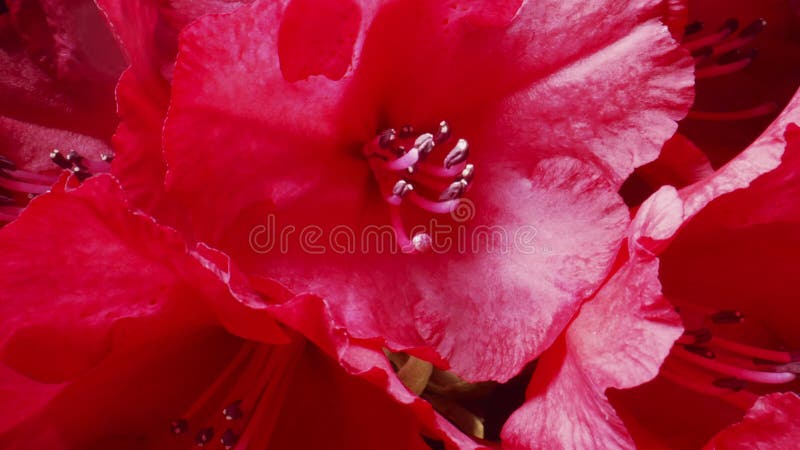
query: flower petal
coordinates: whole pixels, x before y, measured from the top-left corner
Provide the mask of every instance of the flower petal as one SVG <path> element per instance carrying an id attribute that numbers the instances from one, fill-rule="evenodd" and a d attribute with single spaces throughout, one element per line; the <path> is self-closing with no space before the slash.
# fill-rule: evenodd
<path id="1" fill-rule="evenodd" d="M 655 377 L 662 362 L 682 330 L 680 319 L 671 306 L 661 295 L 658 277 L 658 262 L 653 256 L 636 256 L 622 267 L 594 298 L 585 304 L 562 338 L 541 357 L 528 390 L 526 403 L 514 413 L 504 427 L 503 438 L 510 448 L 633 448 L 633 441 L 605 395 L 607 388 L 626 388 L 638 385 Z"/>
<path id="2" fill-rule="evenodd" d="M 484 175 L 497 181 L 490 185 L 475 186 L 468 207 L 475 219 L 470 223 L 442 222 L 447 237 L 435 243 L 435 251 L 422 255 L 399 255 L 394 242 L 377 253 L 367 228 L 349 229 L 359 246 L 353 254 L 324 247 L 331 235 L 319 228 L 322 238 L 311 247 L 303 239 L 309 229 L 298 231 L 299 244 L 288 235 L 286 252 L 275 246 L 272 253 L 258 254 L 250 247 L 236 252 L 238 262 L 248 272 L 270 277 L 297 293 L 312 292 L 326 299 L 338 324 L 346 327 L 352 336 L 364 339 L 385 339 L 388 347 L 398 351 L 413 349 L 426 359 L 450 365 L 455 372 L 468 380 L 508 380 L 553 342 L 584 300 L 596 290 L 610 271 L 628 223 L 628 213 L 615 191 L 593 167 L 570 158 L 552 158 L 523 173 L 503 167 L 488 168 Z M 267 223 L 272 233 L 278 233 L 284 224 Z"/>
<path id="3" fill-rule="evenodd" d="M 655 159 L 662 145 L 677 129 L 676 121 L 684 117 L 693 98 L 691 60 L 679 49 L 666 28 L 656 19 L 639 23 L 630 23 L 627 16 L 625 24 L 607 24 L 597 16 L 610 17 L 602 2 L 597 4 L 598 10 L 582 11 L 584 3 L 578 2 L 582 6 L 580 20 L 598 20 L 585 28 L 604 35 L 588 37 L 567 44 L 555 55 L 547 55 L 554 43 L 547 40 L 532 40 L 534 47 L 528 55 L 546 55 L 537 72 L 538 76 L 488 112 L 484 127 L 474 144 L 477 148 L 496 146 L 497 136 L 511 144 L 497 150 L 509 153 L 510 158 L 527 160 L 555 155 L 570 155 L 583 161 L 595 163 L 618 185 L 637 167 Z M 570 2 L 552 2 L 551 7 L 537 6 L 538 13 L 546 18 L 554 15 L 552 8 L 569 8 Z M 514 142 L 536 149 L 536 153 L 520 152 Z M 629 2 L 625 14 L 632 14 L 641 2 Z M 556 36 L 572 36 L 569 32 L 558 30 Z M 546 20 L 537 16 L 538 21 Z"/>
<path id="4" fill-rule="evenodd" d="M 790 448 L 796 444 L 800 438 L 800 426 L 798 426 L 796 418 L 800 412 L 800 397 L 795 393 L 788 393 L 767 395 L 758 400 L 740 423 L 733 425 L 719 433 L 705 448 L 709 450 L 762 449 L 760 450 Z"/>
<path id="5" fill-rule="evenodd" d="M 422 338 L 448 360 L 455 372 L 466 379 L 507 381 L 553 342 L 576 312 L 581 302 L 597 289 L 610 270 L 627 225 L 627 212 L 611 186 L 591 167 L 570 158 L 555 158 L 540 162 L 529 177 L 516 178 L 514 171 L 503 171 L 506 182 L 497 182 L 487 194 L 474 190 L 475 208 L 486 208 L 489 222 L 477 224 L 471 234 L 473 244 L 483 230 L 494 231 L 493 224 L 506 232 L 509 248 L 473 247 L 464 255 L 448 254 L 412 265 L 409 277 L 418 287 L 420 300 L 412 307 L 416 327 Z M 521 242 L 525 230 L 531 233 L 532 242 Z M 396 301 L 385 294 L 382 304 Z"/>
<path id="6" fill-rule="evenodd" d="M 188 254 L 185 243 L 174 230 L 156 225 L 149 217 L 130 212 L 119 187 L 110 176 L 103 175 L 89 179 L 76 189 L 58 185 L 50 192 L 34 199 L 19 219 L 0 230 L 0 267 L 4 288 L 0 296 L 0 315 L 4 324 L 0 328 L 1 382 L 4 389 L 18 384 L 23 391 L 30 391 L 30 404 L 18 396 L 4 397 L 1 409 L 33 414 L 71 382 L 86 376 L 117 351 L 120 327 L 159 317 L 139 332 L 147 337 L 195 330 L 219 323 L 211 311 L 226 311 L 216 306 L 226 301 L 232 302 L 227 284 L 205 269 Z M 3 415 L 0 429 L 5 430 L 27 418 L 20 415 Z M 273 330 L 277 342 L 285 337 L 273 324 L 263 322 L 263 330 Z"/>
<path id="7" fill-rule="evenodd" d="M 120 123 L 113 140 L 116 153 L 112 171 L 119 178 L 131 200 L 137 206 L 163 218 L 169 210 L 164 197 L 163 187 L 166 167 L 162 151 L 162 133 L 170 96 L 170 83 L 177 50 L 177 34 L 187 23 L 205 14 L 230 11 L 243 4 L 239 2 L 211 1 L 181 1 L 159 2 L 152 0 L 119 1 L 115 0 L 98 0 L 98 5 L 105 13 L 117 38 L 124 49 L 130 66 L 122 75 L 116 89 Z"/>
<path id="8" fill-rule="evenodd" d="M 281 33 L 290 33 L 286 27 L 303 24 L 297 17 L 284 27 L 282 3 L 261 1 L 244 7 L 228 16 L 208 16 L 184 30 L 174 78 L 172 103 L 165 131 L 166 156 L 170 171 L 166 179 L 169 189 L 189 210 L 190 225 L 204 241 L 216 245 L 222 230 L 236 219 L 247 207 L 271 197 L 282 205 L 301 197 L 316 188 L 318 192 L 346 190 L 341 198 L 353 198 L 357 205 L 361 186 L 368 181 L 369 171 L 360 159 L 352 157 L 343 123 L 361 128 L 360 116 L 340 105 L 350 77 L 335 81 L 320 77 L 292 82 L 286 80 L 281 69 L 283 64 L 307 64 L 311 67 L 325 67 L 327 59 L 313 62 L 301 58 L 325 57 L 321 52 L 312 51 L 294 56 L 300 49 L 281 42 Z M 338 4 L 350 18 L 340 27 L 331 27 L 324 42 L 338 42 L 340 54 L 352 54 L 353 25 L 363 26 L 352 21 L 352 1 Z"/>

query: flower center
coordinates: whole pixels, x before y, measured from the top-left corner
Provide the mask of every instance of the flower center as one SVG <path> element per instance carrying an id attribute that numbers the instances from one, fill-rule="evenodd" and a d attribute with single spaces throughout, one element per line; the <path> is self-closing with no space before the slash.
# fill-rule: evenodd
<path id="1" fill-rule="evenodd" d="M 10 160 L 0 155 L 0 224 L 11 222 L 18 217 L 21 212 L 31 199 L 40 194 L 48 192 L 57 179 L 56 175 L 32 172 L 20 169 Z M 109 171 L 113 155 L 107 154 L 101 155 L 101 161 L 93 161 L 83 157 L 75 151 L 71 151 L 65 156 L 58 150 L 53 150 L 50 155 L 52 161 L 59 167 L 73 172 L 80 181 L 84 180 L 94 173 Z"/>
<path id="2" fill-rule="evenodd" d="M 485 441 L 499 441 L 502 428 L 509 416 L 524 403 L 526 389 L 536 363 L 528 365 L 520 374 L 503 384 L 492 382 L 470 383 L 451 372 L 438 369 L 428 362 L 406 354 L 384 350 L 398 377 L 411 392 L 429 402 L 434 409 L 467 435 Z"/>
<path id="3" fill-rule="evenodd" d="M 795 381 L 800 371 L 800 352 L 787 351 L 763 348 L 723 337 L 711 330 L 720 327 L 734 327 L 745 323 L 747 317 L 739 311 L 729 310 L 712 311 L 699 306 L 679 304 L 678 310 L 687 326 L 687 330 L 677 342 L 662 369 L 662 374 L 670 381 L 705 395 L 716 396 L 742 409 L 748 409 L 756 399 L 756 394 L 768 391 L 778 391 L 788 383 Z"/>
<path id="4" fill-rule="evenodd" d="M 739 30 L 739 21 L 734 18 L 728 18 L 718 30 L 712 33 L 703 33 L 704 27 L 702 22 L 694 22 L 686 26 L 682 43 L 683 47 L 690 51 L 694 58 L 696 69 L 696 79 L 700 80 L 717 78 L 738 72 L 749 66 L 758 55 L 757 49 L 746 47 L 755 41 L 758 36 L 765 28 L 767 24 L 764 19 L 758 19 Z M 733 111 L 702 111 L 694 109 L 687 114 L 688 119 L 711 121 L 732 121 L 749 119 L 769 115 L 777 109 L 777 105 L 773 100 L 745 109 Z"/>
<path id="5" fill-rule="evenodd" d="M 285 391 L 289 373 L 299 353 L 297 347 L 291 344 L 275 346 L 246 342 L 216 378 L 187 409 L 181 417 L 171 422 L 169 428 L 175 439 L 190 439 L 192 444 L 199 447 L 218 445 L 225 449 L 245 450 L 266 447 L 279 409 L 280 398 Z"/>
<path id="6" fill-rule="evenodd" d="M 431 238 L 428 233 L 418 232 L 409 237 L 403 218 L 403 205 L 411 205 L 428 213 L 438 215 L 451 213 L 471 186 L 475 169 L 474 165 L 468 163 L 469 146 L 466 140 L 460 139 L 452 143 L 450 126 L 442 120 L 436 132 L 417 134 L 412 126 L 404 126 L 400 130 L 388 129 L 381 132 L 363 148 L 383 197 L 390 210 L 391 223 L 401 250 L 406 253 L 425 252 L 431 247 Z M 442 147 L 446 147 L 447 151 L 438 151 Z"/>

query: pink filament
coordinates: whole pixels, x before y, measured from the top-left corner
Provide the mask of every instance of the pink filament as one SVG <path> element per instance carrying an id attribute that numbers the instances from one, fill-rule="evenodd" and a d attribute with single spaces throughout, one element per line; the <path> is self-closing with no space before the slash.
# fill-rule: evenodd
<path id="1" fill-rule="evenodd" d="M 722 41 L 733 33 L 731 30 L 726 28 L 716 33 L 700 38 L 683 43 L 683 47 L 692 52 L 696 50 L 700 49 L 704 47 L 712 46 Z"/>
<path id="2" fill-rule="evenodd" d="M 695 72 L 696 79 L 704 79 L 723 76 L 731 74 L 741 70 L 748 66 L 752 62 L 752 58 L 746 58 L 732 63 L 721 65 L 715 65 L 699 69 Z"/>
<path id="3" fill-rule="evenodd" d="M 689 112 L 687 118 L 696 120 L 717 121 L 724 121 L 743 120 L 765 116 L 776 110 L 777 106 L 774 102 L 768 102 L 752 108 L 738 111 L 722 112 L 706 112 L 693 110 Z"/>
<path id="4" fill-rule="evenodd" d="M 22 193 L 41 194 L 48 192 L 50 189 L 50 185 L 28 183 L 23 181 L 13 180 L 0 176 L 0 187 L 10 190 Z"/>
<path id="5" fill-rule="evenodd" d="M 411 191 L 408 196 L 409 200 L 416 205 L 421 208 L 432 213 L 439 214 L 447 214 L 453 211 L 453 210 L 458 204 L 459 200 L 451 200 L 439 202 L 432 201 Z"/>
<path id="6" fill-rule="evenodd" d="M 748 381 L 766 384 L 781 384 L 793 381 L 797 377 L 793 374 L 789 373 L 764 372 L 745 369 L 722 362 L 715 358 L 707 358 L 697 355 L 682 348 L 674 348 L 674 352 L 676 356 L 686 361 L 707 369 Z"/>

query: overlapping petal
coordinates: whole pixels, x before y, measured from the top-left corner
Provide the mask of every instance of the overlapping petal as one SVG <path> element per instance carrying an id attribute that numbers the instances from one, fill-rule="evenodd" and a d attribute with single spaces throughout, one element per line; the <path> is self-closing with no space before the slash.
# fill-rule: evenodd
<path id="1" fill-rule="evenodd" d="M 795 444 L 800 436 L 800 429 L 797 424 L 795 418 L 800 410 L 800 397 L 794 393 L 772 394 L 761 398 L 748 412 L 742 421 L 719 433 L 705 448 L 712 450 L 757 449 L 761 450 L 789 448 Z"/>
<path id="2" fill-rule="evenodd" d="M 130 212 L 120 189 L 110 176 L 97 176 L 76 189 L 64 184 L 33 201 L 22 217 L 0 231 L 3 291 L 0 300 L 3 324 L 0 340 L 2 358 L 3 390 L 18 390 L 29 395 L 4 396 L 2 411 L 16 411 L 3 416 L 3 432 L 38 413 L 47 414 L 45 407 L 54 411 L 45 422 L 57 427 L 69 414 L 58 407 L 57 396 L 67 396 L 73 381 L 98 376 L 98 383 L 107 383 L 98 372 L 130 366 L 129 353 L 151 354 L 157 343 L 165 344 L 178 335 L 190 339 L 219 322 L 212 312 L 216 302 L 223 302 L 228 290 L 220 279 L 204 269 L 187 251 L 185 242 L 174 231 L 154 224 L 151 218 Z M 156 353 L 149 356 L 161 361 L 169 355 Z M 86 434 L 92 427 L 82 426 L 79 431 Z M 176 381 L 187 373 L 175 371 Z M 193 350 L 194 358 L 199 360 L 202 352 Z M 271 328 L 279 340 L 281 331 Z M 271 323 L 265 321 L 262 325 L 266 331 Z M 93 382 L 87 381 L 85 389 L 91 389 Z"/>
<path id="3" fill-rule="evenodd" d="M 634 448 L 634 442 L 625 426 L 606 397 L 606 390 L 612 388 L 624 389 L 639 385 L 655 377 L 662 362 L 682 330 L 680 319 L 669 302 L 661 294 L 661 285 L 658 279 L 658 260 L 652 255 L 638 250 L 632 241 L 629 258 L 594 298 L 587 302 L 556 344 L 541 357 L 526 395 L 527 402 L 510 417 L 504 428 L 504 444 L 511 448 Z"/>

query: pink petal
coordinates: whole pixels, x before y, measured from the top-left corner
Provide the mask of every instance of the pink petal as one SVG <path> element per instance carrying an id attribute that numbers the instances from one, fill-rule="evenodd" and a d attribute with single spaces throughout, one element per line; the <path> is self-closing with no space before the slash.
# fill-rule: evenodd
<path id="1" fill-rule="evenodd" d="M 740 423 L 731 426 L 719 433 L 705 448 L 711 450 L 756 449 L 760 450 L 775 449 L 785 449 L 794 447 L 800 438 L 800 427 L 797 422 L 797 417 L 800 412 L 800 397 L 794 392 L 767 395 L 758 400 Z"/>
<path id="2" fill-rule="evenodd" d="M 162 152 L 162 132 L 169 102 L 171 77 L 177 50 L 177 34 L 189 22 L 205 14 L 229 11 L 241 6 L 240 2 L 213 1 L 193 2 L 157 2 L 153 0 L 120 1 L 114 0 L 97 0 L 99 5 L 112 25 L 116 36 L 125 51 L 130 67 L 122 76 L 117 86 L 118 111 L 121 121 L 114 137 L 115 158 L 112 171 L 121 181 L 132 202 L 139 207 L 163 217 L 170 210 L 164 197 L 163 186 L 166 168 Z"/>
<path id="3" fill-rule="evenodd" d="M 641 2 L 627 3 L 626 10 L 610 15 L 602 2 L 586 11 L 582 9 L 578 20 L 573 19 L 575 30 L 566 29 L 555 19 L 572 7 L 570 2 L 559 2 L 546 6 L 531 2 L 533 29 L 545 36 L 553 32 L 554 38 L 530 40 L 529 58 L 537 58 L 536 75 L 512 95 L 489 110 L 485 128 L 474 144 L 477 148 L 495 144 L 498 136 L 513 145 L 502 146 L 497 150 L 509 153 L 510 158 L 527 159 L 552 155 L 571 155 L 584 161 L 592 162 L 603 168 L 609 178 L 619 185 L 635 168 L 655 159 L 662 145 L 677 129 L 676 121 L 684 117 L 693 98 L 691 61 L 684 52 L 677 48 L 667 29 L 657 19 L 641 22 L 633 19 L 644 15 Z M 515 144 L 536 148 L 536 154 L 520 152 Z M 607 23 L 607 17 L 613 17 L 615 22 Z M 523 59 L 522 64 L 535 64 Z M 584 20 L 593 25 L 581 25 Z"/>
<path id="4" fill-rule="evenodd" d="M 175 73 L 172 104 L 165 132 L 166 155 L 170 171 L 166 180 L 172 192 L 189 210 L 191 225 L 206 242 L 216 244 L 221 228 L 235 221 L 247 207 L 272 197 L 284 204 L 317 188 L 319 192 L 344 190 L 342 198 L 357 198 L 361 185 L 358 180 L 368 181 L 368 168 L 357 158 L 350 160 L 349 139 L 343 129 L 344 122 L 360 127 L 359 116 L 348 114 L 340 104 L 350 76 L 338 81 L 315 77 L 292 83 L 285 80 L 281 68 L 289 54 L 280 53 L 293 49 L 279 43 L 282 15 L 281 6 L 273 2 L 258 2 L 242 8 L 229 16 L 212 16 L 199 20 L 182 34 L 182 45 Z M 342 51 L 352 55 L 352 27 L 358 23 L 346 22 L 343 29 L 332 28 L 326 42 L 340 42 Z M 321 55 L 310 51 L 297 58 Z M 350 14 L 350 2 L 340 4 Z M 323 71 L 326 62 L 322 60 L 316 67 Z M 346 33 L 341 43 L 335 33 Z"/>
<path id="5" fill-rule="evenodd" d="M 605 395 L 607 388 L 630 388 L 655 377 L 662 362 L 682 330 L 679 318 L 669 303 L 661 296 L 657 260 L 651 256 L 633 257 L 599 292 L 595 298 L 585 304 L 560 341 L 545 353 L 540 359 L 528 390 L 526 403 L 514 413 L 504 427 L 503 438 L 510 448 L 633 448 L 633 441 Z"/>

